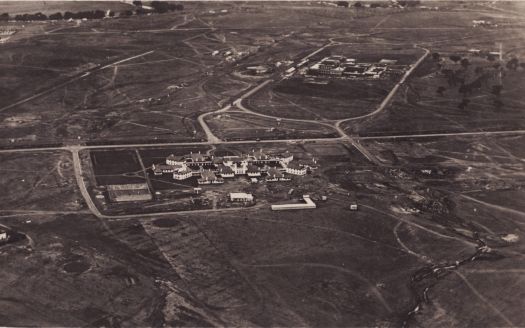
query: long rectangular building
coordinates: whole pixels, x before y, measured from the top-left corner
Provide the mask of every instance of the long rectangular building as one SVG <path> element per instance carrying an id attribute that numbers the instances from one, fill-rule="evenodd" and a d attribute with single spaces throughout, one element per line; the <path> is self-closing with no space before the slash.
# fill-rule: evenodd
<path id="1" fill-rule="evenodd" d="M 282 210 L 293 210 L 310 209 L 314 209 L 316 208 L 316 204 L 312 201 L 309 195 L 303 195 L 303 197 L 304 203 L 283 204 L 277 205 L 271 205 L 271 209 L 275 211 Z"/>
<path id="2" fill-rule="evenodd" d="M 141 201 L 145 201 L 152 200 L 152 196 L 147 184 L 145 183 L 140 183 L 136 184 L 132 184 L 110 185 L 107 186 L 108 198 L 113 202 Z"/>

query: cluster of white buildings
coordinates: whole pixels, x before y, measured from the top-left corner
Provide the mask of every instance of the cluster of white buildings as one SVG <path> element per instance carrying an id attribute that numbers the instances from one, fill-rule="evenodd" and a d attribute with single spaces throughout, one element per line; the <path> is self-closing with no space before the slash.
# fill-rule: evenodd
<path id="1" fill-rule="evenodd" d="M 472 20 L 472 23 L 473 27 L 497 27 L 498 25 L 493 23 L 492 21 L 484 20 Z"/>
<path id="2" fill-rule="evenodd" d="M 339 55 L 331 55 L 333 56 L 326 57 L 309 67 L 307 72 L 311 75 L 319 75 L 336 77 L 359 78 L 369 78 L 376 79 L 380 78 L 383 73 L 387 71 L 387 66 L 397 63 L 395 60 L 383 59 L 378 63 L 359 63 L 353 58 L 349 58 Z"/>
<path id="3" fill-rule="evenodd" d="M 17 30 L 13 30 L 7 29 L 8 30 L 0 29 L 0 43 L 4 43 L 8 41 L 11 36 L 12 35 L 17 32 L 15 31 Z"/>
<path id="4" fill-rule="evenodd" d="M 223 184 L 225 179 L 241 175 L 245 175 L 251 178 L 255 178 L 265 176 L 266 181 L 285 181 L 290 180 L 285 174 L 301 176 L 306 175 L 309 169 L 314 169 L 316 164 L 315 160 L 304 162 L 294 161 L 293 155 L 289 153 L 280 154 L 276 155 L 263 153 L 262 149 L 258 152 L 252 151 L 251 153 L 238 156 L 228 156 L 218 157 L 192 152 L 188 155 L 180 156 L 171 155 L 167 157 L 165 163 L 152 165 L 152 170 L 155 175 L 172 174 L 174 180 L 184 180 L 193 177 L 198 177 L 198 184 Z"/>

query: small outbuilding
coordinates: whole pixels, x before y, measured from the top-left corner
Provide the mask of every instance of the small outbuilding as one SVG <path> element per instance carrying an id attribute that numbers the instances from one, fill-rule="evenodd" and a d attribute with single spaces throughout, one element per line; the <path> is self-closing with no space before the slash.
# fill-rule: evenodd
<path id="1" fill-rule="evenodd" d="M 248 193 L 245 193 L 240 192 L 236 193 L 230 193 L 229 196 L 230 201 L 235 202 L 252 202 L 254 199 L 253 195 Z"/>
<path id="2" fill-rule="evenodd" d="M 7 231 L 0 229 L 0 242 L 2 242 L 7 241 L 8 237 Z"/>

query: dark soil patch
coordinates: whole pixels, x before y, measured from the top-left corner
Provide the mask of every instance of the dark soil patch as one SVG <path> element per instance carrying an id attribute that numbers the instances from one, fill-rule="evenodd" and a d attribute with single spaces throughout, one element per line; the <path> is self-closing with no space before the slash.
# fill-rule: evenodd
<path id="1" fill-rule="evenodd" d="M 157 227 L 167 228 L 168 227 L 173 227 L 179 225 L 180 225 L 180 221 L 170 218 L 162 218 L 154 221 L 153 220 L 153 225 Z"/>
<path id="2" fill-rule="evenodd" d="M 65 264 L 63 267 L 64 271 L 68 273 L 79 274 L 83 273 L 89 269 L 90 268 L 90 264 L 82 260 L 77 260 Z"/>

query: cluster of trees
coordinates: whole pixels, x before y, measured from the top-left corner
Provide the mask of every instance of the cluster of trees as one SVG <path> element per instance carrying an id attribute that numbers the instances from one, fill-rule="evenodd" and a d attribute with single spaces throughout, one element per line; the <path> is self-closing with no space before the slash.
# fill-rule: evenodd
<path id="1" fill-rule="evenodd" d="M 47 20 L 78 19 L 100 19 L 105 17 L 105 12 L 101 10 L 94 10 L 90 11 L 83 11 L 72 13 L 74 12 L 66 12 L 63 14 L 60 12 L 55 13 L 48 16 L 40 12 L 32 14 L 18 14 L 11 18 L 8 13 L 4 13 L 0 15 L 0 21 L 7 21 L 12 18 L 16 21 L 43 21 Z"/>
<path id="2" fill-rule="evenodd" d="M 397 2 L 400 6 L 405 7 L 417 6 L 422 2 L 419 0 L 400 0 Z"/>
<path id="3" fill-rule="evenodd" d="M 150 6 L 153 10 L 154 12 L 159 13 L 165 13 L 171 11 L 180 11 L 184 9 L 183 5 L 164 1 L 151 1 Z M 150 12 L 144 8 L 143 7 L 142 1 L 136 0 L 137 1 L 133 1 L 133 3 L 137 8 L 137 14 L 140 14 Z"/>
<path id="4" fill-rule="evenodd" d="M 458 55 L 451 55 L 447 58 L 455 63 L 459 63 L 462 68 L 458 70 L 451 69 L 446 67 L 441 68 L 440 60 L 442 56 L 438 53 L 433 53 L 432 56 L 433 59 L 441 69 L 441 73 L 447 78 L 448 87 L 458 87 L 457 91 L 463 96 L 461 101 L 457 107 L 464 110 L 470 103 L 468 96 L 475 90 L 481 89 L 485 85 L 493 96 L 493 104 L 496 109 L 501 109 L 504 104 L 501 99 L 501 95 L 503 88 L 501 82 L 501 78 L 505 76 L 506 71 L 516 71 L 520 68 L 525 69 L 525 63 L 521 63 L 516 57 L 509 59 L 506 63 L 496 62 L 496 56 L 487 56 L 487 60 L 494 62 L 487 71 L 486 67 L 476 66 L 469 74 L 468 68 L 472 65 L 468 58 L 464 58 Z M 436 93 L 442 97 L 447 89 L 445 86 L 438 86 Z M 497 74 L 500 76 L 495 84 Z"/>
<path id="5" fill-rule="evenodd" d="M 397 0 L 397 4 L 402 7 L 411 7 L 419 5 L 422 2 L 419 0 Z M 388 2 L 373 2 L 369 4 L 370 8 L 388 7 Z M 337 2 L 338 6 L 343 6 L 348 7 L 348 2 L 346 1 L 339 1 Z M 363 4 L 361 2 L 357 1 L 352 6 L 356 8 L 362 8 Z M 346 3 L 346 5 L 343 4 Z"/>
<path id="6" fill-rule="evenodd" d="M 60 12 L 55 13 L 48 16 L 40 12 L 32 14 L 19 14 L 12 17 L 7 13 L 0 14 L 0 21 L 8 21 L 11 19 L 18 21 L 35 21 L 81 19 L 100 19 L 105 17 L 106 13 L 101 10 L 92 10 L 88 11 L 70 12 L 68 11 L 63 14 Z M 165 13 L 169 11 L 179 11 L 184 9 L 183 5 L 162 1 L 153 1 L 150 3 L 151 11 L 142 7 L 142 1 L 135 1 L 132 3 L 136 6 L 136 10 L 126 10 L 120 13 L 119 16 L 131 16 L 135 13 L 138 15 L 154 12 L 159 13 Z M 116 16 L 114 12 L 110 11 L 108 15 L 112 17 Z"/>

